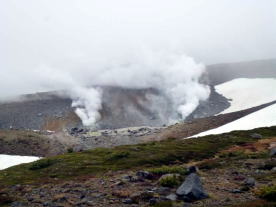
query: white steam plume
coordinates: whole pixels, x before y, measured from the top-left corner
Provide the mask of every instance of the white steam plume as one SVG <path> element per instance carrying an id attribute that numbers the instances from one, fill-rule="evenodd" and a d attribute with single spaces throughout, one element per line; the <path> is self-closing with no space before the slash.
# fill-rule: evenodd
<path id="1" fill-rule="evenodd" d="M 71 92 L 72 98 L 73 98 L 72 107 L 76 107 L 75 113 L 80 117 L 84 126 L 92 126 L 100 119 L 100 115 L 99 111 L 101 108 L 101 94 L 100 89 L 92 88 L 76 87 L 78 88 L 74 88 Z"/>
<path id="2" fill-rule="evenodd" d="M 65 94 L 69 96 L 73 100 L 72 107 L 76 108 L 75 112 L 79 117 L 82 121 L 83 125 L 88 126 L 92 126 L 100 119 L 100 115 L 99 111 L 102 107 L 101 102 L 101 90 L 97 88 L 89 87 L 85 86 L 73 78 L 72 74 L 67 72 L 58 70 L 57 68 L 53 68 L 46 66 L 41 66 L 34 71 L 39 81 L 43 81 L 40 83 L 46 88 L 51 88 L 51 86 L 58 86 L 58 88 L 65 90 Z"/>
<path id="3" fill-rule="evenodd" d="M 101 93 L 99 86 L 109 85 L 130 88 L 153 88 L 157 89 L 171 100 L 175 113 L 170 119 L 175 119 L 175 115 L 179 114 L 183 120 L 198 106 L 199 102 L 207 99 L 209 95 L 209 87 L 200 83 L 200 79 L 205 69 L 204 65 L 196 63 L 192 58 L 178 52 L 168 50 L 164 51 L 155 51 L 143 48 L 133 53 L 129 53 L 120 57 L 110 57 L 100 63 L 89 63 L 91 68 L 68 72 L 68 71 L 56 68 L 46 67 L 41 67 L 36 70 L 36 74 L 41 77 L 37 78 L 41 81 L 44 78 L 43 84 L 48 88 L 52 85 L 59 86 L 59 88 L 65 89 L 73 101 L 72 106 L 76 108 L 75 112 L 80 118 L 85 126 L 93 126 L 100 118 L 99 110 L 102 108 Z"/>

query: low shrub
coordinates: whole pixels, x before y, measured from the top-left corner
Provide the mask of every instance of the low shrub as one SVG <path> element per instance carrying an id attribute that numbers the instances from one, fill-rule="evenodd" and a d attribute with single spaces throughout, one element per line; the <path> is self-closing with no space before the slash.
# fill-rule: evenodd
<path id="1" fill-rule="evenodd" d="M 153 207 L 173 207 L 173 203 L 170 201 L 163 201 L 161 202 L 160 202 L 154 205 Z"/>
<path id="2" fill-rule="evenodd" d="M 199 166 L 196 166 L 200 169 L 208 170 L 220 167 L 223 165 L 218 161 L 220 160 L 208 160 L 206 161 L 205 161 L 197 165 Z"/>
<path id="3" fill-rule="evenodd" d="M 31 167 L 30 165 L 29 170 L 37 170 L 41 169 L 46 168 L 54 164 L 56 161 L 48 159 L 43 159 L 39 160 L 31 164 Z"/>
<path id="4" fill-rule="evenodd" d="M 178 175 L 172 174 L 170 175 L 169 173 L 168 175 L 164 175 L 166 176 L 160 178 L 158 182 L 161 186 L 166 187 L 174 187 L 180 185 L 182 180 L 180 176 Z"/>
<path id="5" fill-rule="evenodd" d="M 272 185 L 274 186 L 268 186 L 261 188 L 259 192 L 258 193 L 259 197 L 268 201 L 276 201 L 276 185 Z"/>
<path id="6" fill-rule="evenodd" d="M 67 151 L 67 153 L 73 153 L 74 152 L 73 148 L 68 148 Z"/>
<path id="7" fill-rule="evenodd" d="M 219 155 L 220 158 L 232 158 L 241 159 L 245 159 L 249 157 L 242 151 L 234 151 L 232 152 L 224 152 Z"/>
<path id="8" fill-rule="evenodd" d="M 110 161 L 118 160 L 123 158 L 127 158 L 130 154 L 129 152 L 125 151 L 121 151 L 117 152 L 114 152 L 108 155 L 107 156 L 107 160 Z"/>

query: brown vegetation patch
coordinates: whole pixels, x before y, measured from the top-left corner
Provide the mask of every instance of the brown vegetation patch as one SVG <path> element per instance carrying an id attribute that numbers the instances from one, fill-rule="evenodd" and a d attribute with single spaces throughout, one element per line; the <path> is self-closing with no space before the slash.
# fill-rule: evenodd
<path id="1" fill-rule="evenodd" d="M 262 152 L 264 152 L 270 148 L 271 148 L 272 145 L 275 145 L 276 141 L 276 138 L 272 138 L 268 139 L 262 139 L 252 143 L 248 143 L 241 145 L 238 146 L 238 145 L 231 147 L 228 149 L 222 151 L 221 153 L 228 153 L 242 151 L 244 153 Z"/>

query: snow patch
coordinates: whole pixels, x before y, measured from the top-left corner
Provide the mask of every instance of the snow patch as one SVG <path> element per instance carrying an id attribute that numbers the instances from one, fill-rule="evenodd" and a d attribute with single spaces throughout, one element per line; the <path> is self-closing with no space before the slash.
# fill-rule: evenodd
<path id="1" fill-rule="evenodd" d="M 41 158 L 38 157 L 30 156 L 24 156 L 12 155 L 8 155 L 0 154 L 0 170 L 1 170 L 17 165 L 24 163 L 27 163 L 35 161 Z"/>
<path id="2" fill-rule="evenodd" d="M 223 114 L 243 110 L 253 107 L 268 103 L 276 100 L 276 79 L 272 78 L 259 78 L 255 79 L 239 78 L 240 79 L 235 79 L 231 81 L 215 86 L 216 91 L 224 96 L 230 100 L 231 106 L 222 112 L 220 113 Z"/>
<path id="3" fill-rule="evenodd" d="M 214 134 L 219 134 L 229 132 L 235 130 L 248 130 L 256 128 L 263 127 L 275 126 L 276 124 L 276 104 L 274 104 L 270 106 L 256 112 L 243 117 L 235 121 L 229 123 L 217 128 L 203 132 L 193 136 L 191 137 L 197 137 L 209 135 Z"/>

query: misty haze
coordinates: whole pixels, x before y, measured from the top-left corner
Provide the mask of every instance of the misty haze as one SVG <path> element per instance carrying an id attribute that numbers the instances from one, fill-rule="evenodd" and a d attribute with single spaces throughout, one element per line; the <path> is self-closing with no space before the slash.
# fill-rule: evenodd
<path id="1" fill-rule="evenodd" d="M 0 207 L 75 206 L 133 206 L 176 207 L 180 206 L 233 207 L 252 206 L 257 207 L 276 206 L 276 181 L 275 177 L 276 163 L 276 2 L 272 0 L 208 0 L 174 0 L 170 1 L 122 0 L 113 1 L 101 0 L 0 0 Z"/>

